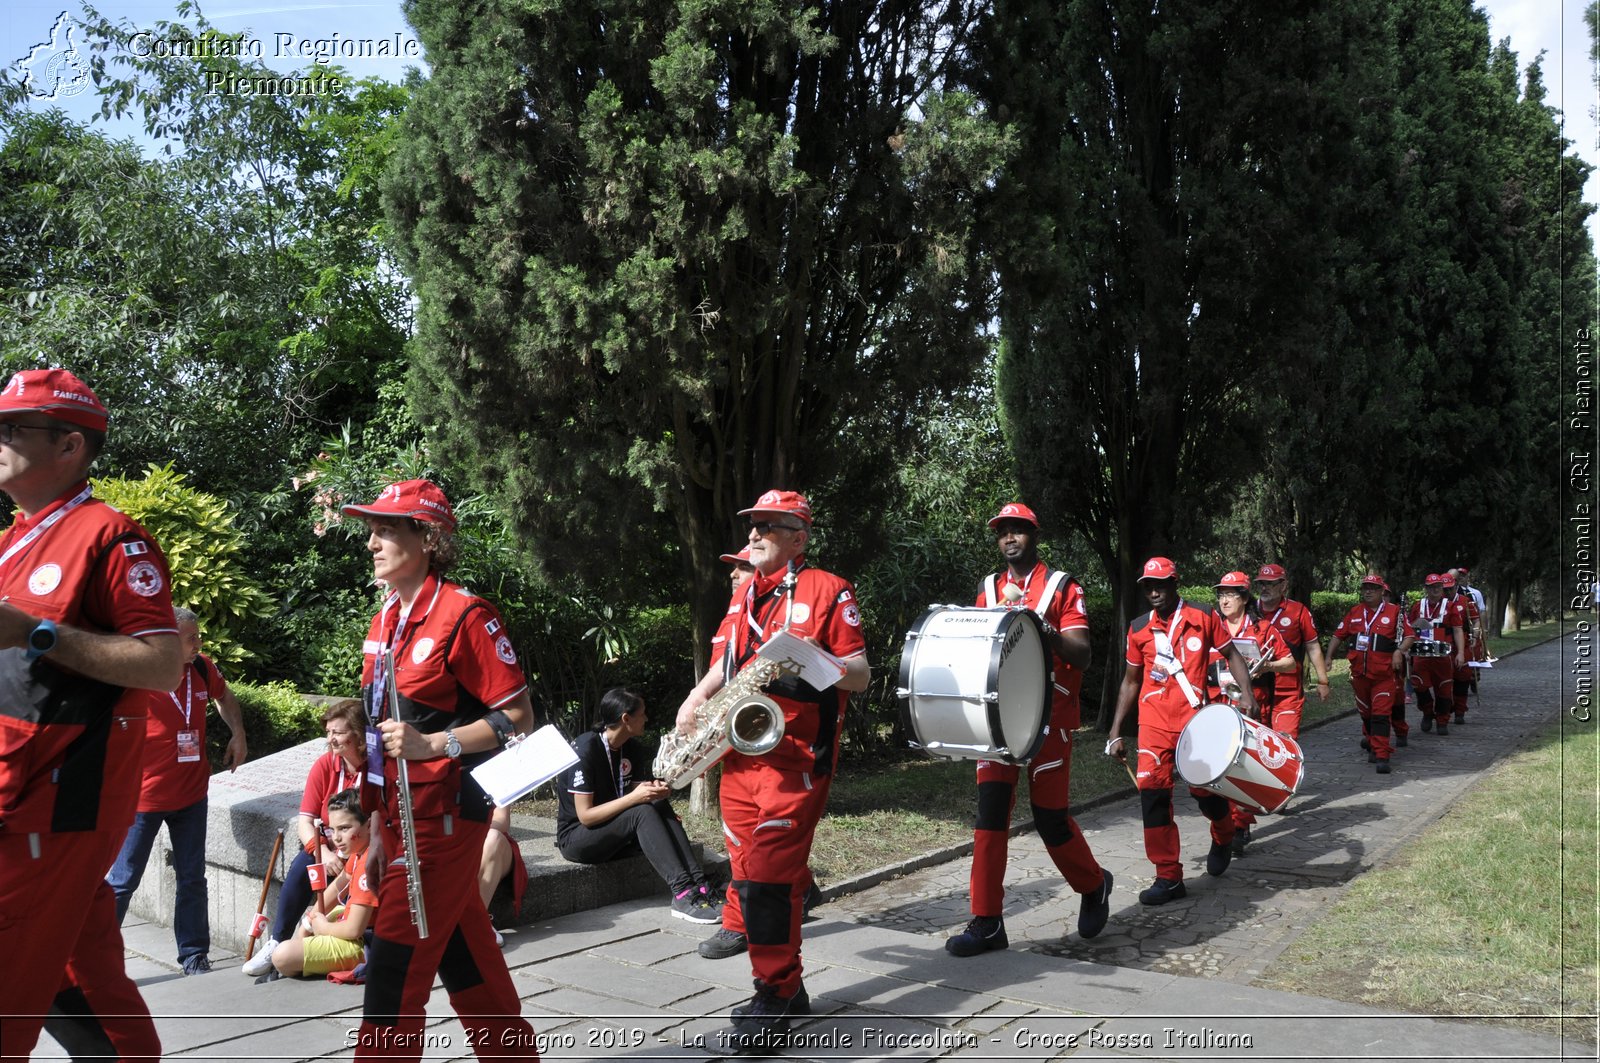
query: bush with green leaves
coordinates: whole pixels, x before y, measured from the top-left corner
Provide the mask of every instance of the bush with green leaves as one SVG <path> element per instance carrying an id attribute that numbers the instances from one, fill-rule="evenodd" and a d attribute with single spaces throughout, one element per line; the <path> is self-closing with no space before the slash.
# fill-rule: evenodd
<path id="1" fill-rule="evenodd" d="M 240 641 L 237 633 L 244 620 L 271 614 L 273 602 L 250 574 L 246 564 L 245 543 L 226 501 L 189 486 L 184 477 L 170 465 L 149 467 L 143 480 L 116 477 L 94 479 L 94 494 L 143 526 L 161 548 L 171 571 L 173 604 L 189 608 L 199 616 L 206 651 L 221 664 L 236 665 L 253 655 Z"/>
<path id="2" fill-rule="evenodd" d="M 229 686 L 239 702 L 250 760 L 255 760 L 323 735 L 322 708 L 306 699 L 288 683 L 277 682 L 259 686 L 230 679 Z M 207 729 L 208 754 L 214 771 L 222 769 L 224 752 L 229 735 L 227 727 L 213 725 Z"/>

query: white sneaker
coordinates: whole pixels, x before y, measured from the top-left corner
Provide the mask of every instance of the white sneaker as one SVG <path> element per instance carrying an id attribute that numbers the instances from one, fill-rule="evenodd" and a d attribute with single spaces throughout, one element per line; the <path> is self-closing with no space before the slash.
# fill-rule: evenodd
<path id="1" fill-rule="evenodd" d="M 504 948 L 504 937 L 498 929 L 494 929 L 494 934 L 497 947 Z"/>
<path id="2" fill-rule="evenodd" d="M 244 975 L 251 977 L 258 977 L 267 973 L 272 969 L 271 955 L 280 942 L 270 936 L 257 952 L 241 966 L 241 970 Z"/>

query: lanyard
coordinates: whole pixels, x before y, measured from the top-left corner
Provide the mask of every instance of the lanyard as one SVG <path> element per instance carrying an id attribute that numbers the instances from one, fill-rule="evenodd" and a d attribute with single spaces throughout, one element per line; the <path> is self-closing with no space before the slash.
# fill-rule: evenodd
<path id="1" fill-rule="evenodd" d="M 383 620 L 380 626 L 380 647 L 390 647 L 395 649 L 396 670 L 400 654 L 421 624 L 420 618 L 415 625 L 409 624 L 412 608 L 403 608 L 398 611 L 395 629 L 386 635 L 387 618 L 391 603 L 397 605 L 400 598 L 396 594 L 390 602 L 386 602 L 382 614 Z M 380 665 L 382 657 L 381 649 L 375 654 L 373 678 L 373 705 L 377 720 L 383 720 L 387 711 L 387 685 L 392 679 Z M 429 578 L 435 580 L 435 588 L 426 608 L 421 612 L 423 617 L 429 615 L 443 588 L 443 581 L 430 574 Z M 407 630 L 409 625 L 412 629 L 408 637 Z M 420 593 L 412 606 L 422 597 Z"/>
<path id="2" fill-rule="evenodd" d="M 759 576 L 748 581 L 743 605 L 741 610 L 744 615 L 746 627 L 742 637 L 743 646 L 739 648 L 738 661 L 741 665 L 765 642 L 766 630 L 772 619 L 772 606 L 768 606 L 766 615 L 758 619 L 756 613 L 759 603 L 754 591 Z M 789 619 L 793 604 L 793 593 L 785 595 L 785 625 Z M 780 581 L 760 597 L 764 598 L 777 595 L 783 589 L 783 577 Z M 796 581 L 806 562 L 802 561 L 794 565 Z"/>
<path id="3" fill-rule="evenodd" d="M 189 728 L 189 724 L 192 705 L 192 683 L 194 672 L 194 667 L 192 663 L 185 667 L 185 693 L 181 706 L 175 691 L 169 691 L 168 696 L 183 715 L 185 731 Z"/>
<path id="4" fill-rule="evenodd" d="M 86 485 L 79 493 L 31 529 L 20 539 L 0 554 L 0 571 L 4 570 L 6 566 L 14 557 L 28 549 L 70 512 L 88 500 L 92 495 L 92 486 Z"/>
<path id="5" fill-rule="evenodd" d="M 1384 605 L 1380 604 L 1378 608 L 1369 615 L 1364 611 L 1363 616 L 1364 632 L 1370 636 L 1375 622 L 1383 615 Z"/>
<path id="6" fill-rule="evenodd" d="M 606 750 L 610 769 L 615 781 L 615 793 L 618 798 L 624 797 L 621 750 L 614 750 L 602 735 L 602 744 Z"/>
<path id="7" fill-rule="evenodd" d="M 1183 627 L 1183 615 L 1184 603 L 1180 600 L 1168 624 L 1167 636 L 1169 653 L 1177 662 L 1182 670 L 1185 663 L 1185 656 L 1178 653 L 1178 647 L 1181 643 L 1181 635 Z M 1153 609 L 1150 614 L 1152 627 L 1160 619 Z"/>

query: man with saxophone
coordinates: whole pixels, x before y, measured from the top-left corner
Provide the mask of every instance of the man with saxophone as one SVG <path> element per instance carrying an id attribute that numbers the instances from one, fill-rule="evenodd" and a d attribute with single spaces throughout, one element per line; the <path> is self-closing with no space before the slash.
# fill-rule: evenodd
<path id="1" fill-rule="evenodd" d="M 781 742 L 770 753 L 755 758 L 732 750 L 726 756 L 720 792 L 722 817 L 728 836 L 732 877 L 720 931 L 707 945 L 727 937 L 748 945 L 756 991 L 750 1003 L 734 1010 L 733 1048 L 746 1051 L 782 1037 L 796 1017 L 809 1014 L 809 999 L 802 982 L 800 949 L 803 897 L 810 881 L 806 863 L 832 780 L 847 695 L 866 688 L 870 675 L 854 588 L 847 580 L 807 565 L 805 554 L 813 519 L 807 498 L 793 491 L 769 490 L 740 515 L 750 517 L 749 548 L 755 575 L 729 603 L 735 619 L 725 652 L 737 670 L 746 667 L 766 641 L 782 630 L 811 642 L 843 661 L 845 673 L 834 686 L 820 691 L 796 676 L 785 676 L 764 687 L 783 712 L 785 727 Z M 698 710 L 724 685 L 724 671 L 713 667 L 679 708 L 678 730 L 694 732 Z"/>
<path id="2" fill-rule="evenodd" d="M 1056 868 L 1081 899 L 1077 926 L 1081 938 L 1092 939 L 1102 931 L 1108 919 L 1113 876 L 1099 865 L 1068 809 L 1073 731 L 1079 726 L 1079 694 L 1082 675 L 1090 660 L 1089 628 L 1081 586 L 1065 573 L 1049 569 L 1038 557 L 1039 523 L 1030 506 L 1009 502 L 988 522 L 1007 567 L 983 581 L 975 603 L 980 607 L 1007 606 L 1032 610 L 1043 623 L 1052 664 L 1051 706 L 1046 738 L 1029 765 L 1033 822 Z M 970 888 L 971 920 L 963 931 L 945 941 L 946 952 L 964 958 L 1009 946 L 1002 918 L 1004 876 L 1012 812 L 1020 770 L 1017 765 L 979 759 L 976 768 L 978 799 Z"/>

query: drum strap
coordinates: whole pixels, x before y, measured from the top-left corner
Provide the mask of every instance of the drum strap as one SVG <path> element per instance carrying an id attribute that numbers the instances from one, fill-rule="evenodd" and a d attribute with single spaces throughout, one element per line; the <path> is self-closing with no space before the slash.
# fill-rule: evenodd
<path id="1" fill-rule="evenodd" d="M 1181 662 L 1177 659 L 1171 642 L 1166 632 L 1157 630 L 1153 634 L 1153 640 L 1159 655 L 1167 657 L 1179 664 L 1178 670 L 1174 673 L 1174 677 L 1192 707 L 1199 707 L 1202 700 L 1188 678 Z"/>
<path id="2" fill-rule="evenodd" d="M 1038 614 L 1042 617 L 1055 597 L 1070 578 L 1069 574 L 1061 570 L 1048 570 L 1047 580 L 1039 600 Z M 1000 603 L 1001 597 L 998 591 L 998 574 L 992 573 L 986 577 L 984 584 L 985 602 L 987 606 L 992 607 Z"/>

